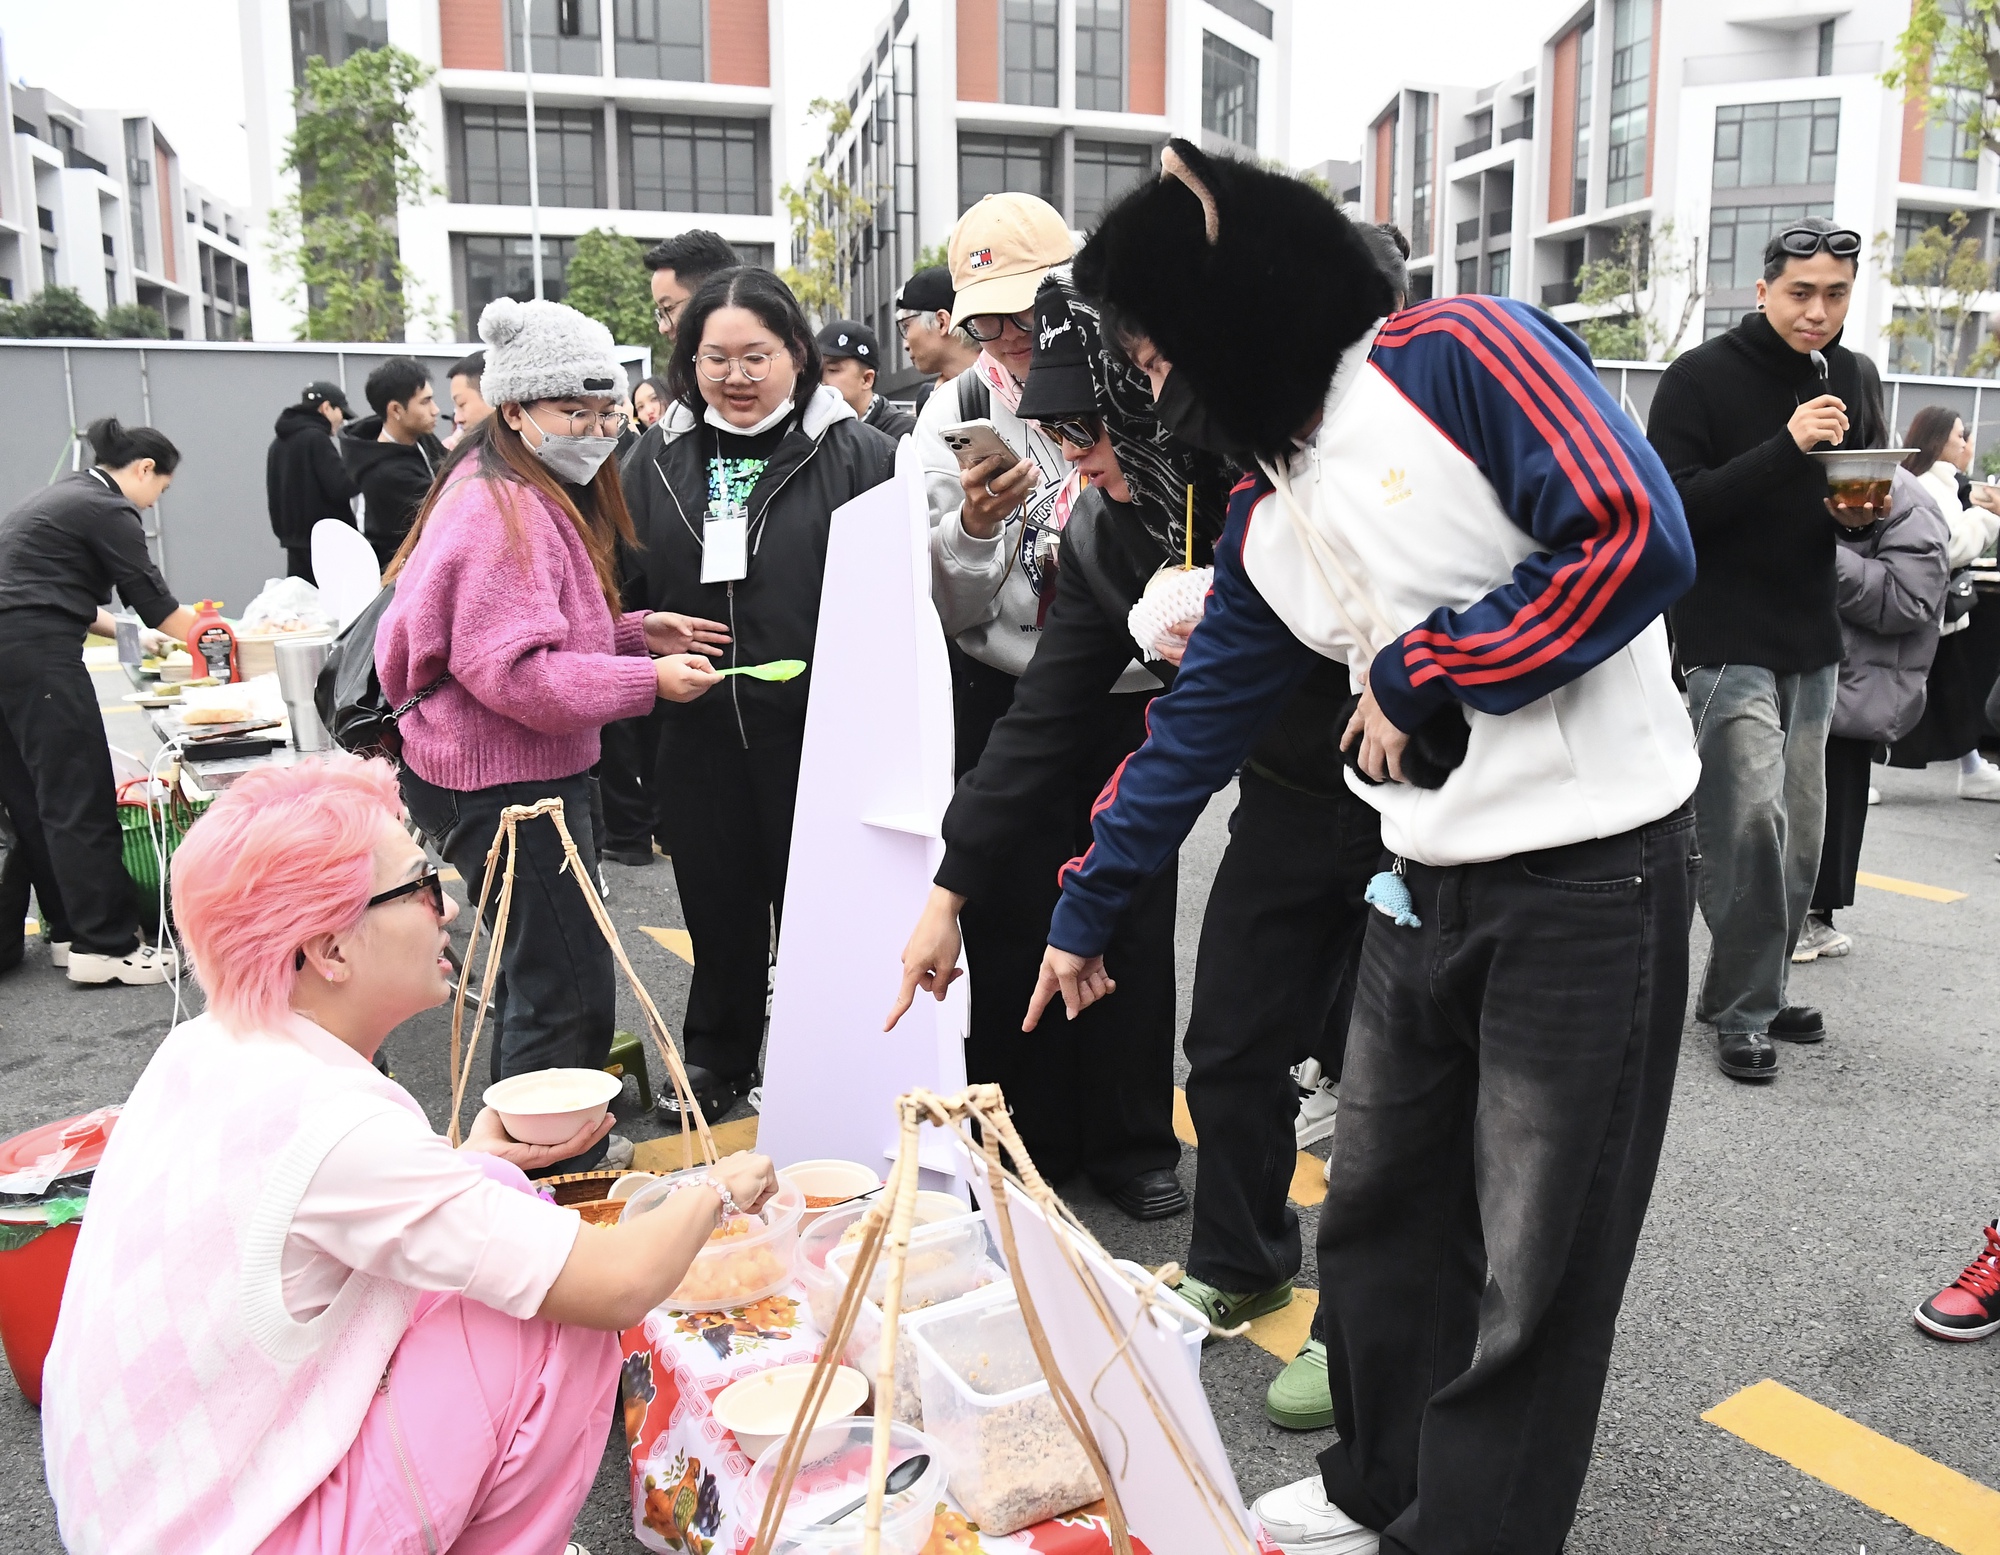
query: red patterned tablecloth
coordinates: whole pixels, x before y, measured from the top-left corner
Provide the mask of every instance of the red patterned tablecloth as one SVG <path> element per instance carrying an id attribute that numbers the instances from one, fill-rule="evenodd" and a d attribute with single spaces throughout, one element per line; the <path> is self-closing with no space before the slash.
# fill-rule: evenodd
<path id="1" fill-rule="evenodd" d="M 732 1382 L 772 1367 L 817 1359 L 821 1339 L 804 1314 L 804 1290 L 796 1285 L 785 1293 L 727 1312 L 679 1314 L 660 1310 L 624 1334 L 621 1392 L 629 1455 L 634 1535 L 645 1548 L 674 1555 L 739 1555 L 748 1548 L 755 1530 L 737 1515 L 741 1490 L 753 1463 L 712 1413 L 713 1399 Z M 954 1504 L 941 1503 L 925 1555 L 1106 1555 L 1111 1547 L 1105 1518 L 1088 1509 L 1001 1537 L 980 1533 Z"/>

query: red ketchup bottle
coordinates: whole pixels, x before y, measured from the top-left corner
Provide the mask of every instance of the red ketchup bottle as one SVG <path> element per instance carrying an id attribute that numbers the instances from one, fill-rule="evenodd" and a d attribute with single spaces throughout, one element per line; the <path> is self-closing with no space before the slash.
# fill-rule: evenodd
<path id="1" fill-rule="evenodd" d="M 233 683 L 240 679 L 237 638 L 233 629 L 219 614 L 222 601 L 202 600 L 197 603 L 195 620 L 188 638 L 189 647 L 197 662 L 197 678 L 207 676 L 223 683 Z"/>

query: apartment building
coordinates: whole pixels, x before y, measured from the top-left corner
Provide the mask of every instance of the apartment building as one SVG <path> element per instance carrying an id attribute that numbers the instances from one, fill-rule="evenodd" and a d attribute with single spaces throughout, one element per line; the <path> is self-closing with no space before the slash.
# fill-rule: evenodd
<path id="1" fill-rule="evenodd" d="M 1906 0 L 1591 0 L 1547 34 L 1526 68 L 1486 88 L 1407 82 L 1379 109 L 1364 147 L 1362 206 L 1378 220 L 1395 220 L 1412 237 L 1412 287 L 1418 297 L 1483 291 L 1534 301 L 1571 322 L 1591 312 L 1577 302 L 1576 274 L 1586 261 L 1610 256 L 1627 227 L 1646 227 L 1660 262 L 1649 280 L 1651 314 L 1671 327 L 1688 314 L 1682 348 L 1730 328 L 1752 307 L 1763 247 L 1773 233 L 1803 215 L 1827 215 L 1868 237 L 1846 340 L 1890 368 L 1947 372 L 1969 355 L 1977 330 L 1938 353 L 1892 351 L 1882 331 L 1913 299 L 1887 284 L 1872 245 L 1878 237 L 1894 257 L 1917 235 L 1962 210 L 1994 258 L 2000 162 L 1968 141 L 1960 114 L 1925 115 L 1879 81 L 1910 14 Z M 1694 286 L 1667 271 L 1673 256 L 1695 257 Z M 2000 314 L 2000 294 L 1986 293 L 1973 306 L 1989 318 Z"/>
<path id="2" fill-rule="evenodd" d="M 1011 190 L 1035 194 L 1056 206 L 1073 228 L 1085 232 L 1130 185 L 1157 172 L 1159 150 L 1172 135 L 1235 155 L 1287 160 L 1292 0 L 900 0 L 868 43 L 845 99 L 844 121 L 815 160 L 871 206 L 871 218 L 852 233 L 844 258 L 848 310 L 873 326 L 899 368 L 907 367 L 893 323 L 893 296 L 921 253 L 943 244 L 961 212 L 988 193 Z"/>
<path id="3" fill-rule="evenodd" d="M 9 81 L 0 42 L 0 116 L 8 126 L 6 156 L 0 156 L 0 298 L 27 301 L 49 284 L 71 287 L 99 314 L 118 304 L 145 303 L 161 313 L 171 339 L 232 339 L 248 337 L 251 254 L 245 245 L 245 213 L 184 178 L 179 156 L 149 116 L 110 109 L 80 109 L 45 89 Z"/>
<path id="4" fill-rule="evenodd" d="M 775 108 L 781 89 L 781 0 L 240 0 L 255 207 L 264 212 L 284 200 L 283 148 L 296 122 L 294 94 L 313 55 L 337 63 L 362 50 L 394 44 L 435 69 L 420 103 L 422 153 L 436 197 L 400 210 L 400 245 L 416 303 L 408 333 L 412 340 L 468 339 L 484 306 L 495 297 L 534 295 L 527 115 L 531 74 L 544 296 L 559 300 L 577 237 L 595 227 L 618 231 L 648 244 L 696 226 L 717 230 L 751 262 L 770 263 L 786 233 L 776 194 L 787 166 L 787 131 Z M 260 317 L 280 317 L 288 334 L 299 320 L 300 300 L 283 296 L 287 279 L 274 275 L 255 303 Z"/>

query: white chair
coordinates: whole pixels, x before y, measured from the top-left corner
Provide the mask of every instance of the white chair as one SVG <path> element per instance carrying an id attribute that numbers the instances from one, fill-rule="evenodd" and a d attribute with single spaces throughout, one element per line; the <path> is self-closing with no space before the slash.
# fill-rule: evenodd
<path id="1" fill-rule="evenodd" d="M 317 521 L 312 532 L 312 561 L 320 595 L 327 608 L 337 615 L 342 630 L 372 601 L 382 586 L 380 568 L 372 545 L 351 525 L 333 518 Z"/>

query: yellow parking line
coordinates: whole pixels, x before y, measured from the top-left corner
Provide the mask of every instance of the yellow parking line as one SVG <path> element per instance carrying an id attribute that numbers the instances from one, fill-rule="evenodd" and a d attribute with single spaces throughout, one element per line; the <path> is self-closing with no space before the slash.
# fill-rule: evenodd
<path id="1" fill-rule="evenodd" d="M 1743 1390 L 1704 1414 L 1702 1419 L 1787 1462 L 1816 1479 L 1960 1555 L 2000 1555 L 2000 1494 L 1767 1378 Z"/>
<path id="2" fill-rule="evenodd" d="M 1315 1290 L 1294 1287 L 1292 1302 L 1285 1308 L 1252 1321 L 1247 1336 L 1251 1342 L 1288 1364 L 1297 1356 L 1308 1338 L 1319 1300 L 1319 1293 Z"/>
<path id="3" fill-rule="evenodd" d="M 682 1137 L 677 1128 L 674 1133 L 634 1145 L 634 1169 L 657 1172 L 679 1170 L 700 1161 L 698 1140 L 690 1133 L 689 1144 L 692 1149 L 692 1159 L 682 1145 Z M 755 1148 L 760 1118 L 753 1116 L 712 1126 L 711 1131 L 719 1155 L 726 1155 Z M 663 1088 L 670 1089 L 670 1082 Z"/>
<path id="4" fill-rule="evenodd" d="M 640 926 L 640 931 L 690 965 L 695 964 L 690 932 L 683 929 Z"/>
<path id="5" fill-rule="evenodd" d="M 1965 899 L 1968 893 L 1866 872 L 1856 872 L 1856 883 L 1869 887 L 1939 903 L 1951 903 Z"/>
<path id="6" fill-rule="evenodd" d="M 1326 1196 L 1323 1160 L 1301 1150 L 1297 1156 L 1288 1195 L 1292 1202 L 1304 1207 L 1317 1206 Z M 1175 1087 L 1173 1101 L 1173 1127 L 1177 1138 L 1189 1148 L 1198 1148 L 1198 1141 L 1183 1087 Z M 646 930 L 657 939 L 666 931 Z"/>
<path id="7" fill-rule="evenodd" d="M 1173 1127 L 1177 1138 L 1189 1148 L 1197 1148 L 1198 1142 L 1183 1088 L 1175 1087 L 1173 1101 Z"/>

